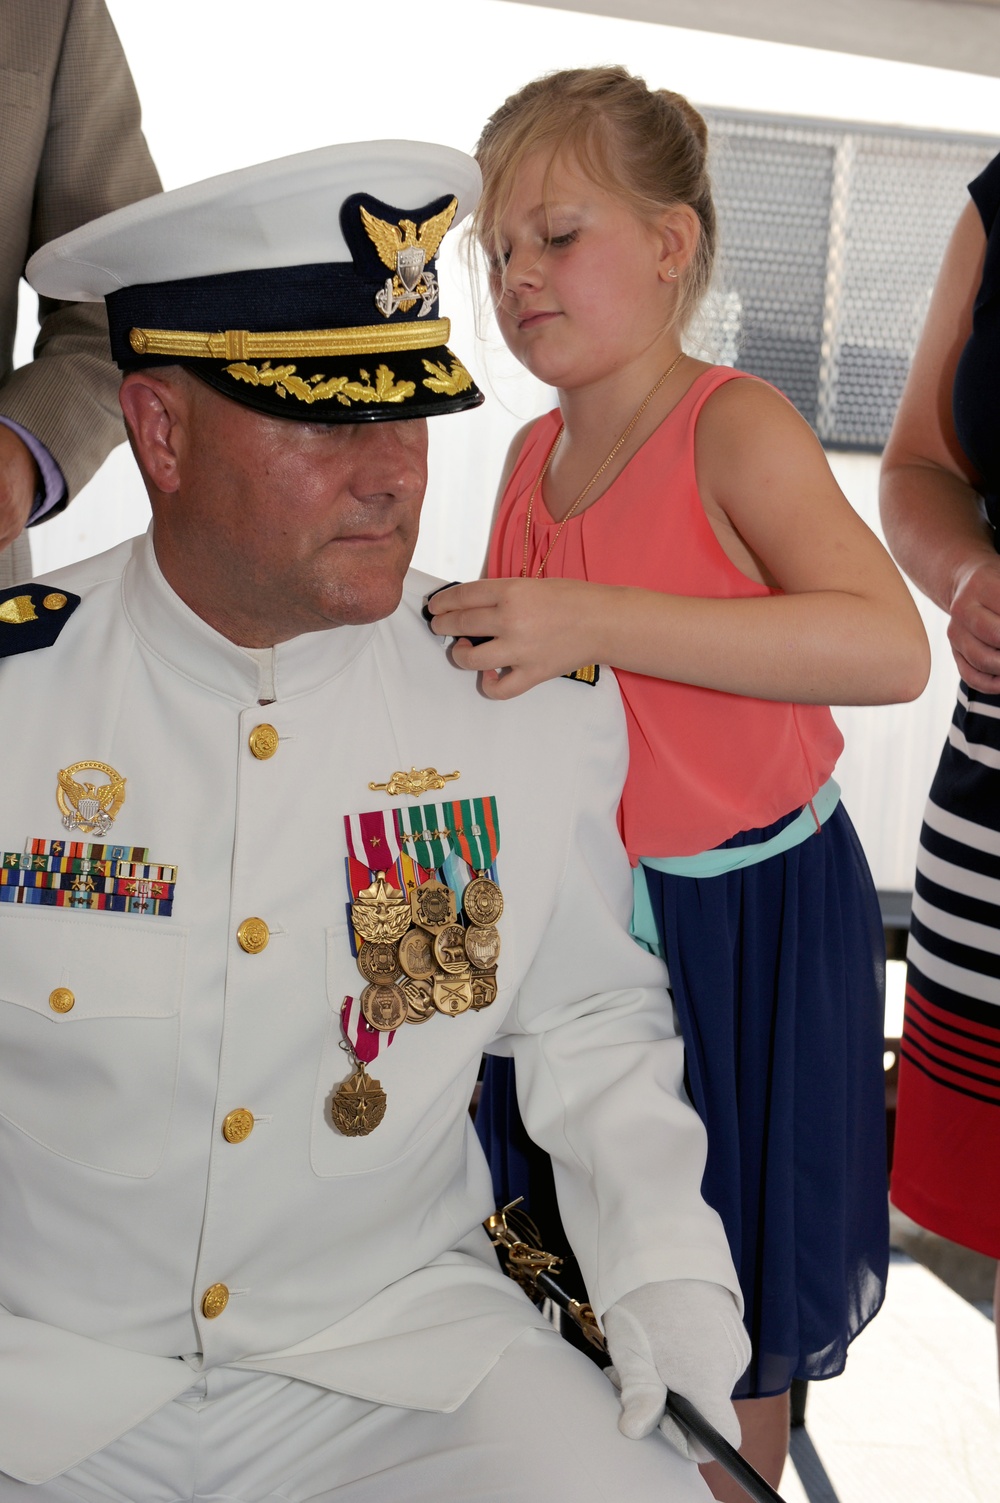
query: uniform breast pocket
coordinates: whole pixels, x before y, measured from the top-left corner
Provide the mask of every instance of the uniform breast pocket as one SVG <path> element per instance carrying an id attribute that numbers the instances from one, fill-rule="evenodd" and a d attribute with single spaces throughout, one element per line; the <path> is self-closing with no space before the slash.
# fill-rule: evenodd
<path id="1" fill-rule="evenodd" d="M 171 1115 L 177 1072 L 181 999 L 186 933 L 142 921 L 12 912 L 0 911 L 0 1117 L 51 1152 L 106 1172 L 140 1178 L 152 1176 L 160 1161 Z"/>

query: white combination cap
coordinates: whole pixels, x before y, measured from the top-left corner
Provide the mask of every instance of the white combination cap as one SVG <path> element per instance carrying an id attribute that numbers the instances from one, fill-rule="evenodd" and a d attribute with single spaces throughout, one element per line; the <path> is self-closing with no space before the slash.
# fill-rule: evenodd
<path id="1" fill-rule="evenodd" d="M 112 352 L 123 370 L 181 363 L 232 399 L 282 417 L 331 422 L 428 416 L 478 405 L 483 400 L 469 373 L 447 346 L 450 324 L 438 315 L 439 289 L 435 258 L 444 233 L 474 208 L 480 189 L 480 172 L 473 158 L 449 146 L 403 141 L 377 141 L 328 146 L 229 173 L 133 203 L 45 245 L 28 262 L 26 277 L 39 294 L 58 300 L 107 302 Z"/>

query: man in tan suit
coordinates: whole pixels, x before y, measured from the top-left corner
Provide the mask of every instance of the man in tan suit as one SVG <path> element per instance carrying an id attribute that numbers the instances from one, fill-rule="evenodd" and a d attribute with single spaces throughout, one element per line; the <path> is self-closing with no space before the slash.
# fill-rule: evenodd
<path id="1" fill-rule="evenodd" d="M 140 107 L 124 54 L 103 0 L 4 0 L 0 16 L 0 375 L 0 588 L 31 576 L 30 556 L 24 526 L 63 509 L 125 435 L 117 403 L 119 376 L 111 361 L 103 307 L 40 300 L 40 331 L 32 363 L 12 371 L 19 282 L 27 259 L 38 246 L 104 213 L 158 191 L 159 181 L 140 129 Z"/>

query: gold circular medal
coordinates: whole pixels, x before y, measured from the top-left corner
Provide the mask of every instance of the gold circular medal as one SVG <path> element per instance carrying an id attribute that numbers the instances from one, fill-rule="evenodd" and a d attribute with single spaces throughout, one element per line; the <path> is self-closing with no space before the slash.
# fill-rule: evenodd
<path id="1" fill-rule="evenodd" d="M 347 1081 L 339 1085 L 330 1103 L 330 1112 L 333 1125 L 343 1134 L 349 1136 L 364 1136 L 372 1132 L 382 1120 L 385 1114 L 387 1102 L 386 1095 L 378 1080 L 368 1076 L 362 1065 Z"/>
<path id="2" fill-rule="evenodd" d="M 463 909 L 470 924 L 482 927 L 487 927 L 495 924 L 502 914 L 504 905 L 502 893 L 498 885 L 488 878 L 480 876 L 474 879 L 466 886 L 463 896 Z"/>
<path id="3" fill-rule="evenodd" d="M 497 929 L 492 926 L 487 927 L 471 926 L 465 932 L 465 947 L 468 958 L 475 968 L 485 970 L 496 964 L 500 951 L 501 940 Z"/>
<path id="4" fill-rule="evenodd" d="M 455 1017 L 472 1007 L 473 997 L 471 980 L 468 971 L 465 976 L 441 975 L 435 977 L 433 983 L 433 1004 L 438 1011 L 450 1016 Z"/>
<path id="5" fill-rule="evenodd" d="M 418 980 L 428 980 L 437 968 L 432 946 L 432 936 L 422 928 L 412 928 L 399 940 L 398 953 L 399 965 L 408 977 Z"/>
<path id="6" fill-rule="evenodd" d="M 407 1002 L 399 986 L 373 983 L 365 988 L 361 995 L 360 1001 L 363 1014 L 370 1026 L 379 1031 L 391 1031 L 404 1024 L 407 1014 Z"/>
<path id="7" fill-rule="evenodd" d="M 483 971 L 473 971 L 470 980 L 472 995 L 472 1008 L 479 1011 L 495 1002 L 498 990 L 496 979 L 496 969 Z"/>
<path id="8" fill-rule="evenodd" d="M 433 947 L 434 955 L 441 970 L 451 974 L 463 973 L 468 970 L 469 962 L 465 946 L 465 929 L 461 924 L 453 923 L 443 928 L 434 938 Z"/>
<path id="9" fill-rule="evenodd" d="M 436 1011 L 433 999 L 433 988 L 430 978 L 412 978 L 407 976 L 399 985 L 407 1003 L 406 1023 L 417 1024 L 428 1021 Z"/>
<path id="10" fill-rule="evenodd" d="M 361 945 L 357 959 L 358 969 L 367 981 L 375 983 L 391 983 L 399 972 L 398 948 L 395 943 L 384 941 L 366 941 Z"/>

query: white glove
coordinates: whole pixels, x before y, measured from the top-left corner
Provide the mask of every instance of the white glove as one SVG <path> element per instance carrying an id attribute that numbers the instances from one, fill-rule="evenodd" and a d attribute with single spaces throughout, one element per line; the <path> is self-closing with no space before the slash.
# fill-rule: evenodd
<path id="1" fill-rule="evenodd" d="M 621 1391 L 620 1431 L 635 1440 L 649 1434 L 657 1425 L 670 1443 L 684 1456 L 704 1462 L 711 1458 L 664 1409 L 668 1389 L 688 1399 L 735 1448 L 740 1444 L 741 1430 L 729 1395 L 750 1360 L 751 1348 L 732 1293 L 718 1284 L 693 1279 L 649 1283 L 626 1294 L 604 1316 L 606 1343 L 615 1368 L 609 1374 Z"/>

